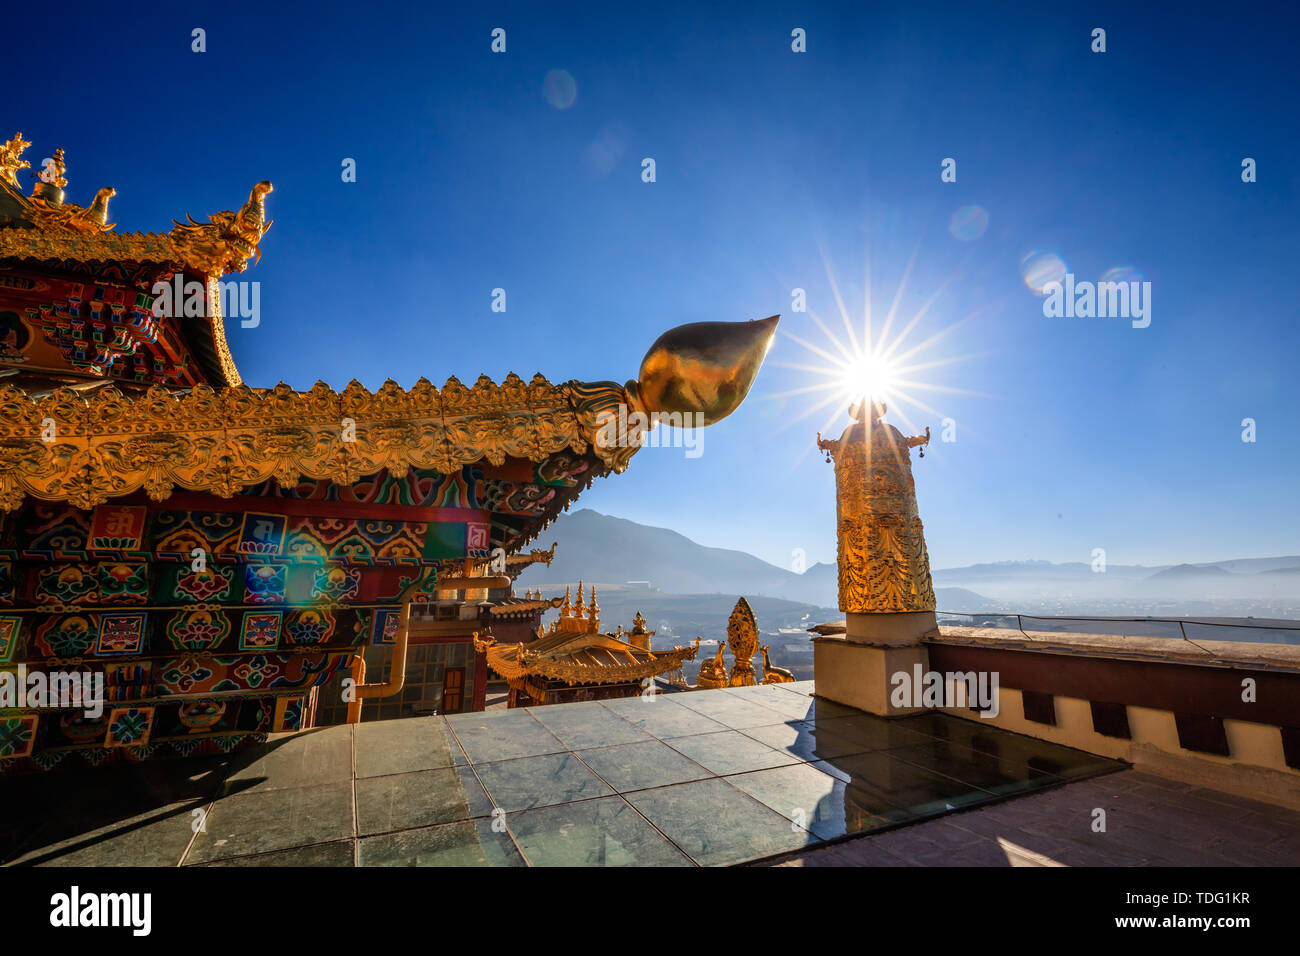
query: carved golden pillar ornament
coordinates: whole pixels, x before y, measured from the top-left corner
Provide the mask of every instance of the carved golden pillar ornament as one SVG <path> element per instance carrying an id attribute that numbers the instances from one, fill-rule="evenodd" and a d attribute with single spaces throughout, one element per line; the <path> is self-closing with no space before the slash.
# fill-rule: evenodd
<path id="1" fill-rule="evenodd" d="M 880 420 L 887 409 L 883 403 L 870 403 L 870 421 L 864 421 L 868 399 L 852 405 L 849 412 L 854 419 L 838 440 L 824 440 L 818 434 L 818 445 L 835 464 L 837 496 L 838 582 L 839 609 L 847 613 L 886 613 L 934 611 L 935 601 L 922 524 L 918 512 L 911 469 L 910 448 L 929 443 L 929 428 L 923 436 L 905 438 L 896 428 Z"/>
<path id="2" fill-rule="evenodd" d="M 741 597 L 736 604 L 730 616 L 727 627 L 728 643 L 734 659 L 734 663 L 730 675 L 729 686 L 743 686 L 757 684 L 756 676 L 751 661 L 758 648 L 758 630 L 754 614 L 746 599 Z"/>

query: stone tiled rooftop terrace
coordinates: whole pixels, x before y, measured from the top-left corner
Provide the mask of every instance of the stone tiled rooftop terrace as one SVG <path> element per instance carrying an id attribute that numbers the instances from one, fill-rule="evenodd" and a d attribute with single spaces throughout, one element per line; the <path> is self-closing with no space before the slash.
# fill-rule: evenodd
<path id="1" fill-rule="evenodd" d="M 812 697 L 811 681 L 460 715 L 374 722 L 311 730 L 226 756 L 95 768 L 77 767 L 0 780 L 7 798 L 41 811 L 7 814 L 0 850 L 8 863 L 104 865 L 710 865 L 742 863 L 924 820 L 1120 769 L 1123 764 L 937 713 L 887 721 Z"/>

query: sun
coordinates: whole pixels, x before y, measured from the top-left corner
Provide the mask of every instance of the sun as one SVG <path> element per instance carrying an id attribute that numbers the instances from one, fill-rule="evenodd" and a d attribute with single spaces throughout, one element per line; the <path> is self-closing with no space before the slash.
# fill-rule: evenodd
<path id="1" fill-rule="evenodd" d="M 838 418 L 863 399 L 886 404 L 905 426 L 919 430 L 911 415 L 933 422 L 944 415 L 921 398 L 924 394 L 977 394 L 927 379 L 946 366 L 974 356 L 943 355 L 942 343 L 954 330 L 976 316 L 974 312 L 916 341 L 913 337 L 945 290 L 946 280 L 910 315 L 899 314 L 913 262 L 908 262 L 887 313 L 874 323 L 870 305 L 870 269 L 867 273 L 861 321 L 852 320 L 823 253 L 823 260 L 840 323 L 829 323 L 811 309 L 805 314 L 809 322 L 807 332 L 794 323 L 784 322 L 777 335 L 794 342 L 815 357 L 816 363 L 773 363 L 805 374 L 807 384 L 774 395 L 777 400 L 801 394 L 816 398 L 804 412 L 787 420 L 783 428 L 819 412 L 829 415 L 821 430 L 829 430 Z M 815 328 L 822 336 L 804 337 Z"/>
<path id="2" fill-rule="evenodd" d="M 898 370 L 894 363 L 883 355 L 873 352 L 864 352 L 847 358 L 847 363 L 840 376 L 841 400 L 851 404 L 865 398 L 888 402 L 892 399 L 892 390 L 895 386 Z"/>

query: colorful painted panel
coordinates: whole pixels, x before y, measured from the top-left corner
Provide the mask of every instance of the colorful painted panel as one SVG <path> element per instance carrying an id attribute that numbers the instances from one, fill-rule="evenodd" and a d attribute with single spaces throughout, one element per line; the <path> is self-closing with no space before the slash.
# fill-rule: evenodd
<path id="1" fill-rule="evenodd" d="M 224 612 L 198 609 L 191 611 L 183 611 L 175 613 L 167 625 L 166 633 L 174 649 L 182 651 L 208 651 L 216 649 L 231 631 L 231 624 L 228 616 Z"/>
<path id="2" fill-rule="evenodd" d="M 121 655 L 141 653 L 144 639 L 146 615 L 143 611 L 130 613 L 106 613 L 101 616 L 98 636 L 95 651 L 97 655 Z"/>
<path id="3" fill-rule="evenodd" d="M 18 649 L 21 628 L 22 618 L 16 615 L 0 615 L 0 664 L 7 663 L 13 659 Z"/>
<path id="4" fill-rule="evenodd" d="M 14 716 L 0 716 L 0 758 L 17 758 L 31 755 L 34 745 L 39 716 L 34 714 L 25 714 Z"/>
<path id="5" fill-rule="evenodd" d="M 280 514 L 264 514 L 251 512 L 244 515 L 237 551 L 242 554 L 255 555 L 279 555 L 283 548 L 287 523 L 287 516 Z"/>
<path id="6" fill-rule="evenodd" d="M 244 615 L 239 643 L 239 650 L 266 650 L 273 649 L 278 646 L 283 619 L 283 611 L 269 611 L 265 612 L 249 612 Z"/>
<path id="7" fill-rule="evenodd" d="M 154 715 L 154 707 L 120 707 L 110 711 L 104 746 L 108 748 L 134 746 L 141 746 L 148 743 Z"/>
<path id="8" fill-rule="evenodd" d="M 143 604 L 147 601 L 149 589 L 149 565 L 144 563 L 134 564 L 119 562 L 111 562 L 98 565 L 99 588 L 99 601 L 104 604 Z"/>
<path id="9" fill-rule="evenodd" d="M 308 701 L 307 695 L 295 695 L 278 697 L 272 727 L 273 732 L 297 731 L 302 728 Z"/>
<path id="10" fill-rule="evenodd" d="M 285 602 L 286 571 L 285 565 L 244 565 L 245 601 L 250 604 L 277 604 Z"/>
<path id="11" fill-rule="evenodd" d="M 144 535 L 147 510 L 142 506 L 102 505 L 94 510 L 90 536 L 92 549 L 117 550 L 139 550 Z"/>

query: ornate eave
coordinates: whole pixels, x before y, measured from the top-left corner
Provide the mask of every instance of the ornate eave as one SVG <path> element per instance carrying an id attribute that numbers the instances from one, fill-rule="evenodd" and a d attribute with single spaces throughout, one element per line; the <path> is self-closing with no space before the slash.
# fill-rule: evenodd
<path id="1" fill-rule="evenodd" d="M 610 471 L 623 472 L 637 447 L 602 447 L 597 440 L 599 410 L 627 400 L 622 386 L 611 383 L 551 383 L 538 374 L 528 383 L 512 373 L 499 386 L 484 375 L 469 389 L 453 377 L 440 390 L 423 378 L 408 392 L 390 380 L 373 394 L 355 381 L 339 393 L 320 382 L 308 392 L 298 392 L 282 383 L 271 389 L 199 387 L 179 394 L 157 386 L 134 398 L 108 386 L 87 395 L 63 387 L 37 399 L 15 386 L 0 386 L 0 511 L 14 511 L 26 496 L 87 509 L 141 489 L 158 502 L 179 488 L 227 498 L 273 477 L 284 485 L 306 478 L 349 484 L 382 470 L 401 475 L 413 466 L 448 472 L 481 459 L 498 466 L 510 457 L 538 462 L 567 447 L 579 455 L 591 451 Z"/>
<path id="2" fill-rule="evenodd" d="M 508 598 L 492 605 L 489 613 L 494 617 L 530 616 L 538 612 L 543 612 L 560 607 L 562 599 L 558 598 L 545 599 L 517 598 Z"/>

